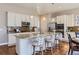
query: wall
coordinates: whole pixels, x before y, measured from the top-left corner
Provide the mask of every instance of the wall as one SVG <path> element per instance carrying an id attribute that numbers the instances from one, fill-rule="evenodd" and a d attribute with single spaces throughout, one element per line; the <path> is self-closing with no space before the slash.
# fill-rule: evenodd
<path id="1" fill-rule="evenodd" d="M 8 43 L 8 38 L 6 28 L 7 30 L 7 13 L 5 12 L 0 11 L 0 45 L 7 43 Z"/>
<path id="2" fill-rule="evenodd" d="M 40 22 L 41 26 L 40 24 L 41 28 L 41 33 L 46 33 L 47 31 L 47 21 L 46 16 L 41 16 L 40 18 Z"/>
<path id="3" fill-rule="evenodd" d="M 47 33 L 48 32 L 48 28 L 47 27 L 48 23 L 51 18 L 51 14 L 46 14 L 48 15 L 44 15 L 40 16 L 40 21 L 41 33 Z"/>

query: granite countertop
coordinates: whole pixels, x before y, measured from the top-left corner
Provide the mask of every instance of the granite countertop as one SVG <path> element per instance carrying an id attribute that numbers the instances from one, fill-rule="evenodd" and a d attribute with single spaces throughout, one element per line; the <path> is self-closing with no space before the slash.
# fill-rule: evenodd
<path id="1" fill-rule="evenodd" d="M 41 34 L 42 35 L 38 34 L 18 34 L 20 35 L 16 35 L 15 34 L 16 38 L 22 39 L 29 38 L 29 39 L 34 37 L 45 36 L 47 35 Z"/>
<path id="2" fill-rule="evenodd" d="M 44 37 L 48 35 L 49 34 L 42 34 L 36 33 L 33 33 L 29 34 L 18 34 L 14 36 L 17 38 L 21 39 L 30 38 L 28 39 L 35 37 L 43 36 Z"/>
<path id="3" fill-rule="evenodd" d="M 22 39 L 35 37 L 40 36 L 39 34 L 33 33 L 35 34 L 31 33 L 33 34 L 20 34 L 16 35 L 15 34 L 16 38 Z"/>
<path id="4" fill-rule="evenodd" d="M 18 34 L 20 35 L 15 35 L 17 39 L 18 38 L 22 39 L 31 37 L 31 35 L 29 34 Z"/>

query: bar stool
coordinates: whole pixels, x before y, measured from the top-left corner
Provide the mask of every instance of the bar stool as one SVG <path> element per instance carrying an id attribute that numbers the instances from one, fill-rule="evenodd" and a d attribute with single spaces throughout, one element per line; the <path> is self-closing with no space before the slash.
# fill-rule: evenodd
<path id="1" fill-rule="evenodd" d="M 47 49 L 49 46 L 48 45 L 51 44 L 51 48 L 50 46 L 51 50 L 51 53 L 54 53 L 52 52 L 53 48 L 53 36 L 51 35 L 47 35 L 45 39 L 45 46 L 46 50 L 45 49 L 45 53 Z M 47 47 L 46 45 L 47 44 Z"/>
<path id="2" fill-rule="evenodd" d="M 60 33 L 56 33 L 55 38 L 55 47 L 56 49 L 60 49 L 61 48 L 59 44 L 59 43 L 62 39 L 62 34 Z"/>
<path id="3" fill-rule="evenodd" d="M 33 42 L 32 40 L 33 52 L 34 56 L 35 55 L 37 51 L 36 52 L 36 47 L 39 47 L 42 55 L 43 55 L 43 51 L 44 39 L 44 38 L 40 36 L 38 37 L 34 37 L 32 38 Z"/>

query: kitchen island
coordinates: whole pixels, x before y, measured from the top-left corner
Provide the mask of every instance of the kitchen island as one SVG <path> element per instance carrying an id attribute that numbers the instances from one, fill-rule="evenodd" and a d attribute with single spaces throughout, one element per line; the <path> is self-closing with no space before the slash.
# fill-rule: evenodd
<path id="1" fill-rule="evenodd" d="M 17 35 L 16 38 L 16 53 L 19 55 L 32 55 L 33 52 L 32 47 L 32 42 L 30 38 L 32 37 L 30 37 L 31 35 L 32 34 L 27 35 L 23 34 L 19 34 L 21 35 Z"/>
<path id="2" fill-rule="evenodd" d="M 35 34 L 40 32 L 21 32 L 19 33 L 8 33 L 8 46 L 16 45 L 16 35 L 25 34 L 23 35 L 31 34 Z"/>
<path id="3" fill-rule="evenodd" d="M 32 55 L 33 53 L 33 45 L 32 47 L 33 41 L 33 37 L 36 37 L 43 36 L 41 33 L 41 35 L 37 33 L 31 33 L 33 34 L 29 34 L 25 35 L 25 34 L 16 35 L 16 53 L 19 55 Z M 35 50 L 40 51 L 39 47 L 36 47 Z M 45 43 L 43 46 L 45 47 Z M 43 49 L 45 49 L 44 47 Z M 45 35 L 44 34 L 44 36 L 45 36 Z"/>
<path id="4" fill-rule="evenodd" d="M 19 55 L 32 55 L 33 53 L 33 45 L 32 47 L 33 41 L 33 37 L 38 37 L 43 36 L 43 38 L 47 36 L 46 34 L 41 34 L 41 35 L 37 33 L 34 33 L 30 34 L 25 34 L 27 35 L 23 34 L 16 35 L 16 53 Z M 40 48 L 38 46 L 34 49 L 37 51 L 40 51 Z M 45 50 L 45 41 L 43 44 L 43 50 Z M 39 44 L 39 43 L 38 42 L 38 44 Z"/>

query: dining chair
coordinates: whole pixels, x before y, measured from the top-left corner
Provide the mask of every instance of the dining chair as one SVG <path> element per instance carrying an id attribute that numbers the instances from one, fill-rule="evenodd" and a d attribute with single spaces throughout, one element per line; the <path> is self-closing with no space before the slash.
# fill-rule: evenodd
<path id="1" fill-rule="evenodd" d="M 73 41 L 70 34 L 68 34 L 69 44 L 69 49 L 68 54 L 69 54 L 73 55 L 73 51 L 79 51 L 79 42 L 78 42 L 74 40 Z M 76 45 L 73 45 L 74 44 Z"/>

